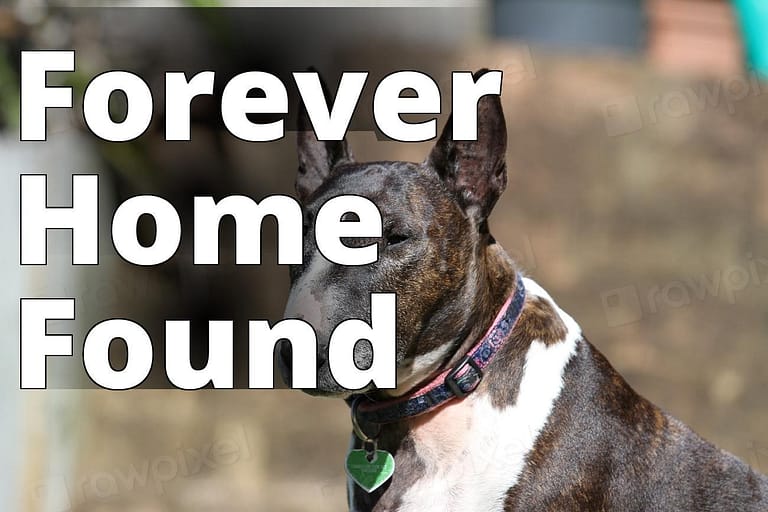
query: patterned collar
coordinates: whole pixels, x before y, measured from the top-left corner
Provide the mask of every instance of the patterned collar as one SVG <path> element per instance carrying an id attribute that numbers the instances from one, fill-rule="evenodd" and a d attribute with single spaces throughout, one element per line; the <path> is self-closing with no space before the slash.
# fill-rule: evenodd
<path id="1" fill-rule="evenodd" d="M 360 399 L 362 395 L 353 396 L 347 402 L 356 404 L 354 414 L 365 423 L 382 424 L 395 422 L 402 419 L 423 414 L 433 410 L 456 398 L 461 399 L 475 390 L 482 380 L 484 370 L 489 364 L 508 338 L 521 314 L 525 302 L 526 292 L 521 276 L 517 272 L 515 291 L 507 300 L 484 336 L 454 367 L 443 372 L 423 386 L 395 399 L 382 401 L 374 401 L 367 399 Z"/>

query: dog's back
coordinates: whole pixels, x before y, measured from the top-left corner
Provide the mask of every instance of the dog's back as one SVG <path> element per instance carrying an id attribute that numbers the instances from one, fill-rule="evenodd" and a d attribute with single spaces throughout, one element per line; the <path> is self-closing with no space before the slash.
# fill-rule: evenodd
<path id="1" fill-rule="evenodd" d="M 474 394 L 434 412 L 384 429 L 380 445 L 395 454 L 398 469 L 390 485 L 371 495 L 352 487 L 351 500 L 355 511 L 379 511 L 468 510 L 490 512 L 546 511 L 559 512 L 764 512 L 768 511 L 768 477 L 762 476 L 734 456 L 711 445 L 682 423 L 636 393 L 593 345 L 584 338 L 578 325 L 532 280 L 525 280 L 530 295 L 512 339 L 487 369 L 485 380 Z"/>
<path id="2" fill-rule="evenodd" d="M 563 391 L 545 428 L 528 458 L 525 471 L 507 498 L 505 510 L 573 510 L 659 512 L 691 511 L 702 512 L 768 512 L 768 477 L 759 474 L 739 459 L 704 440 L 685 425 L 635 393 L 599 352 L 583 339 L 564 375 Z"/>

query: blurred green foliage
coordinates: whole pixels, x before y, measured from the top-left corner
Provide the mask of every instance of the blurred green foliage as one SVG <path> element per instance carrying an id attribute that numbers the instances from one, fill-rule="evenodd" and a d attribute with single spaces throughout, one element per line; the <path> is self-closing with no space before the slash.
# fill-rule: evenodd
<path id="1" fill-rule="evenodd" d="M 184 4 L 191 7 L 221 7 L 223 6 L 220 0 L 184 0 Z"/>
<path id="2" fill-rule="evenodd" d="M 10 60 L 10 52 L 6 44 L 0 42 L 0 127 L 17 127 L 19 123 L 19 118 L 20 98 L 18 77 Z"/>

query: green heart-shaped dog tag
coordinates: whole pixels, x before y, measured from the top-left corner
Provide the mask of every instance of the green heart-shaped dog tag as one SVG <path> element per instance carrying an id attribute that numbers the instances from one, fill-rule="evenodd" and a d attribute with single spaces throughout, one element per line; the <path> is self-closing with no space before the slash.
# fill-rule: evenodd
<path id="1" fill-rule="evenodd" d="M 392 477 L 395 467 L 395 461 L 393 457 L 389 452 L 382 450 L 376 450 L 374 458 L 372 462 L 368 461 L 365 450 L 359 449 L 349 451 L 346 461 L 346 470 L 348 475 L 354 480 L 356 484 L 369 493 L 374 491 Z"/>

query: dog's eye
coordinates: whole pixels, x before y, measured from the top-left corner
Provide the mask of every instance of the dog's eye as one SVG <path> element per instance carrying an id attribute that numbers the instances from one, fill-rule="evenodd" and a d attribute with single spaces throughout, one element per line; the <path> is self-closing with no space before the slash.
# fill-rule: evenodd
<path id="1" fill-rule="evenodd" d="M 396 233 L 386 235 L 386 245 L 391 246 L 399 244 L 406 241 L 409 237 L 405 235 Z"/>

